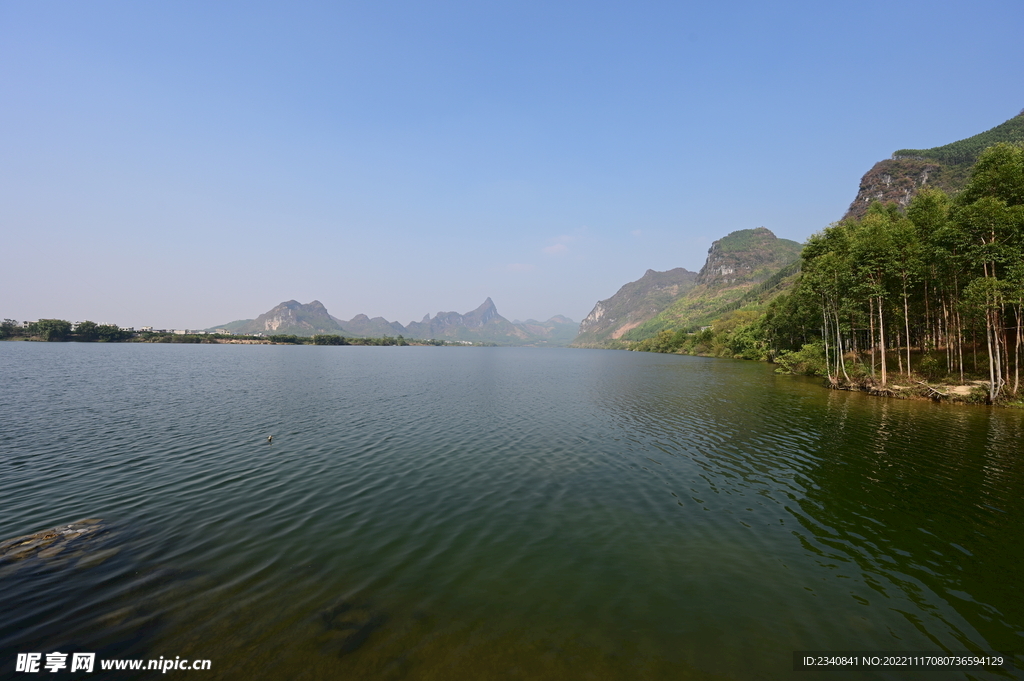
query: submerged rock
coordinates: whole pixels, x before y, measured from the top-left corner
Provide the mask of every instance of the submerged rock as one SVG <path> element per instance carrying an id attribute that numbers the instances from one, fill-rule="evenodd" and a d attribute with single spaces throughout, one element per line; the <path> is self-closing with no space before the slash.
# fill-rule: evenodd
<path id="1" fill-rule="evenodd" d="M 325 630 L 318 638 L 325 652 L 342 656 L 355 651 L 363 645 L 373 633 L 385 623 L 386 617 L 381 613 L 376 611 L 367 603 L 341 600 L 331 607 L 320 612 L 319 616 Z"/>
<path id="2" fill-rule="evenodd" d="M 36 565 L 41 562 L 48 564 L 64 564 L 64 559 L 74 553 L 84 555 L 90 547 L 91 541 L 106 533 L 107 527 L 101 518 L 89 518 L 32 534 L 13 538 L 0 542 L 0 575 L 30 564 Z M 110 557 L 109 551 L 102 551 L 104 556 L 92 564 L 97 564 Z M 62 560 L 53 560 L 59 556 Z"/>

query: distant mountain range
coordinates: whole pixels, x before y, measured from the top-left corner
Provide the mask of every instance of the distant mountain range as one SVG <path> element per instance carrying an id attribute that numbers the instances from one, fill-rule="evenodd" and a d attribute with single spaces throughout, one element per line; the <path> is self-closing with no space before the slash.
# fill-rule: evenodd
<path id="1" fill-rule="evenodd" d="M 692 330 L 704 326 L 736 324 L 754 318 L 774 296 L 789 287 L 799 275 L 801 244 L 778 237 L 763 227 L 732 232 L 714 243 L 699 274 L 678 268 L 662 272 L 649 270 L 638 280 L 625 284 L 612 297 L 599 301 L 579 326 L 561 315 L 540 323 L 534 320 L 510 322 L 499 314 L 490 298 L 470 313 L 441 312 L 405 326 L 377 317 L 358 315 L 348 322 L 332 317 L 318 300 L 305 305 L 292 301 L 285 302 L 253 320 L 241 320 L 219 327 L 238 333 L 314 335 L 321 333 L 369 337 L 402 335 L 410 339 L 439 339 L 483 341 L 506 345 L 572 345 L 578 347 L 624 347 L 667 330 Z M 1024 142 L 1024 110 L 1015 117 L 987 131 L 953 143 L 929 149 L 903 149 L 872 167 L 862 178 L 858 191 L 844 218 L 861 218 L 872 202 L 895 203 L 905 208 L 920 188 L 929 184 L 953 194 L 965 185 L 970 168 L 985 148 L 999 142 Z"/>
<path id="2" fill-rule="evenodd" d="M 433 318 L 429 313 L 420 321 L 403 325 L 380 317 L 370 318 L 364 314 L 360 314 L 347 321 L 333 317 L 319 301 L 302 304 L 294 300 L 284 302 L 253 319 L 245 319 L 214 327 L 208 330 L 223 329 L 235 334 L 251 335 L 256 334 L 310 336 L 320 334 L 332 334 L 350 337 L 396 337 L 400 335 L 408 339 L 428 339 L 488 342 L 503 345 L 536 346 L 566 346 L 577 335 L 577 323 L 559 314 L 544 322 L 532 320 L 511 322 L 499 314 L 492 300 L 488 297 L 477 309 L 463 314 L 439 311 Z"/>

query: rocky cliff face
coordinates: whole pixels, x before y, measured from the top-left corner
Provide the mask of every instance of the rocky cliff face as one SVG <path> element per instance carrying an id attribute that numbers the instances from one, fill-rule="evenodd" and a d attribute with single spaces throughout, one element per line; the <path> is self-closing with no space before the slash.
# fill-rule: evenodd
<path id="1" fill-rule="evenodd" d="M 1024 111 L 999 125 L 984 132 L 962 140 L 930 149 L 904 149 L 896 151 L 891 158 L 877 163 L 863 176 L 856 196 L 843 218 L 860 219 L 872 202 L 893 203 L 905 208 L 923 186 L 937 187 L 951 194 L 960 190 L 966 183 L 970 169 L 985 148 L 1001 142 L 1018 143 L 1024 140 Z"/>
<path id="2" fill-rule="evenodd" d="M 573 340 L 573 345 L 598 345 L 608 340 L 618 339 L 625 333 L 655 316 L 670 305 L 694 285 L 697 274 L 681 267 L 663 272 L 648 270 L 639 280 L 625 284 L 610 298 L 598 302 L 590 313 L 580 324 L 577 338 Z"/>
<path id="3" fill-rule="evenodd" d="M 309 336 L 321 333 L 339 333 L 343 331 L 334 318 L 330 316 L 325 307 L 320 302 L 315 300 L 307 304 L 301 304 L 293 299 L 282 303 L 248 323 L 233 329 L 234 333 L 250 335 L 260 333 L 267 335 L 298 335 Z"/>
<path id="4" fill-rule="evenodd" d="M 908 159 L 888 159 L 875 164 L 862 178 L 857 194 L 847 211 L 843 219 L 862 217 L 872 202 L 893 203 L 905 208 L 917 192 L 926 185 L 936 186 L 948 192 L 954 191 L 958 188 L 955 176 L 950 170 L 937 161 L 907 158 Z"/>

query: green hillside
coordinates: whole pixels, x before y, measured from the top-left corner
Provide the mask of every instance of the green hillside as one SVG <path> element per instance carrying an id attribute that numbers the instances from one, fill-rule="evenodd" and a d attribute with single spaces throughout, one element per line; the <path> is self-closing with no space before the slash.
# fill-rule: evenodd
<path id="1" fill-rule="evenodd" d="M 630 344 L 629 349 L 766 360 L 780 364 L 778 371 L 823 375 L 833 387 L 866 391 L 885 396 L 1024 406 L 1020 367 L 1024 341 L 1024 144 L 999 143 L 983 151 L 968 173 L 968 182 L 952 197 L 936 187 L 925 187 L 916 193 L 903 210 L 897 202 L 871 204 L 863 216 L 845 219 L 812 236 L 797 261 L 739 295 L 730 285 L 693 291 L 652 322 L 662 322 L 663 328 L 636 329 L 654 334 Z M 714 248 L 705 269 L 715 273 Z"/>
<path id="2" fill-rule="evenodd" d="M 1002 142 L 1014 143 L 1024 141 L 1024 110 L 1015 117 L 989 130 L 965 139 L 929 149 L 900 149 L 893 154 L 893 158 L 917 158 L 936 161 L 951 166 L 962 166 L 965 170 L 974 164 L 986 148 Z"/>
<path id="3" fill-rule="evenodd" d="M 895 152 L 892 157 L 878 162 L 862 177 L 858 191 L 843 219 L 863 219 L 872 203 L 894 204 L 905 211 L 917 193 L 925 188 L 938 188 L 950 195 L 956 195 L 968 182 L 970 169 L 985 148 L 1000 143 L 1024 143 L 1024 112 L 989 130 L 959 141 L 928 149 L 902 149 Z"/>
<path id="4" fill-rule="evenodd" d="M 641 279 L 625 284 L 610 298 L 599 301 L 591 312 L 579 325 L 578 334 L 572 342 L 575 347 L 604 347 L 630 330 L 659 314 L 695 285 L 697 274 L 680 267 L 664 272 L 648 270 Z"/>
<path id="5" fill-rule="evenodd" d="M 231 333 L 243 333 L 245 328 L 253 322 L 253 319 L 244 319 L 231 322 L 218 326 L 206 329 L 207 332 L 212 333 L 219 329 L 224 329 Z"/>
<path id="6" fill-rule="evenodd" d="M 758 309 L 793 282 L 799 269 L 799 260 L 802 247 L 798 242 L 777 238 L 770 230 L 763 228 L 735 231 L 713 244 L 705 264 L 697 278 L 697 284 L 661 313 L 621 336 L 626 341 L 643 341 L 665 331 L 689 333 L 703 326 L 714 325 L 723 315 L 745 309 Z"/>

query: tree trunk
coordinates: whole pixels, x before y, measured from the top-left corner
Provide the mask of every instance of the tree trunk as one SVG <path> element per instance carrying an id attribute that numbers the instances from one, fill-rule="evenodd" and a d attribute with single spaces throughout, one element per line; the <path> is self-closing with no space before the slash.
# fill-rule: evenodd
<path id="1" fill-rule="evenodd" d="M 852 310 L 850 314 L 851 324 L 851 350 L 858 365 L 862 365 L 862 362 L 857 341 L 857 330 L 855 324 L 855 320 Z"/>
<path id="2" fill-rule="evenodd" d="M 936 330 L 932 323 L 929 301 L 929 292 L 927 278 L 924 283 L 924 297 L 925 309 L 924 328 L 927 332 L 922 335 L 919 345 L 920 353 L 923 358 L 927 350 L 926 345 L 935 346 L 937 337 Z"/>
<path id="3" fill-rule="evenodd" d="M 941 329 L 938 336 L 940 342 L 945 341 L 947 368 L 947 374 L 952 373 L 953 365 L 953 358 L 952 354 L 953 350 L 950 343 L 949 319 L 949 315 L 946 303 L 945 296 L 942 299 L 942 317 L 937 320 Z"/>
<path id="4" fill-rule="evenodd" d="M 994 402 L 998 391 L 997 384 L 996 361 L 995 359 L 997 351 L 993 349 L 993 337 L 992 310 L 986 310 L 986 338 L 988 350 L 990 384 L 989 393 L 989 401 Z"/>
<path id="5" fill-rule="evenodd" d="M 878 312 L 881 367 L 880 365 L 881 379 L 881 383 L 884 387 L 887 383 L 886 345 L 884 332 L 883 309 L 883 300 L 879 295 L 878 300 Z"/>
<path id="6" fill-rule="evenodd" d="M 828 335 L 829 323 L 828 325 L 826 306 L 824 296 L 822 299 L 822 312 L 823 316 L 822 337 L 824 342 L 825 360 L 827 375 L 830 382 L 833 382 L 832 369 L 829 358 L 829 350 Z"/>
<path id="7" fill-rule="evenodd" d="M 874 315 L 874 303 L 873 298 L 869 298 L 869 307 L 870 347 L 871 369 L 871 375 L 874 379 L 876 370 L 875 361 L 875 353 L 876 341 Z"/>
<path id="8" fill-rule="evenodd" d="M 908 297 L 906 288 L 906 284 L 904 281 L 904 293 L 903 297 L 904 303 L 906 342 L 906 371 L 908 378 L 911 373 L 911 357 L 910 348 L 911 344 L 909 322 L 909 314 Z"/>
<path id="9" fill-rule="evenodd" d="M 1020 379 L 1020 349 L 1022 337 L 1021 320 L 1022 307 L 1019 303 L 1016 308 L 1016 330 L 1014 356 L 1014 386 L 1013 393 L 1018 395 Z"/>
<path id="10" fill-rule="evenodd" d="M 837 337 L 837 349 L 839 361 L 839 365 L 846 380 L 849 382 L 850 379 L 846 370 L 845 363 L 844 353 L 841 335 L 840 319 L 837 308 L 834 313 Z"/>
<path id="11" fill-rule="evenodd" d="M 898 374 L 904 374 L 902 346 L 901 332 L 897 330 L 896 335 L 896 344 L 898 367 Z"/>

